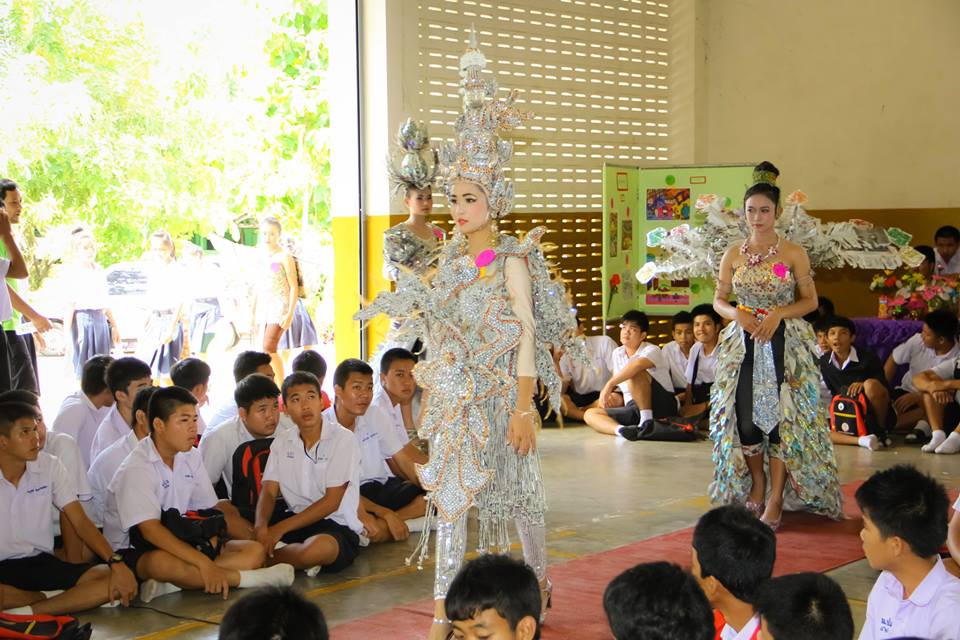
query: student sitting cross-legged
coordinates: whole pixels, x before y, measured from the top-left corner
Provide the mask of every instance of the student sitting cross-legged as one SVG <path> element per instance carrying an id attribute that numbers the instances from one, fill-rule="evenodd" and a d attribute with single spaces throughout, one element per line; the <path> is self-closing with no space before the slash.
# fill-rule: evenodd
<path id="1" fill-rule="evenodd" d="M 358 518 L 359 499 L 360 448 L 352 432 L 322 417 L 320 384 L 315 376 L 306 372 L 295 372 L 286 377 L 281 389 L 285 410 L 296 426 L 275 438 L 265 470 L 256 513 L 255 534 L 270 556 L 269 562 L 284 562 L 313 573 L 321 568 L 328 572 L 339 571 L 352 564 L 359 550 L 359 535 L 364 529 Z M 278 515 L 275 505 L 281 495 L 289 510 Z M 275 548 L 278 542 L 286 543 L 280 548 Z"/>
<path id="2" fill-rule="evenodd" d="M 426 510 L 424 492 L 417 483 L 413 463 L 405 453 L 389 416 L 380 410 L 370 406 L 373 393 L 373 370 L 367 363 L 356 359 L 348 359 L 340 363 L 334 373 L 335 404 L 324 413 L 324 422 L 341 426 L 354 434 L 360 448 L 360 518 L 370 542 L 383 542 L 406 539 L 410 532 L 407 522 L 423 517 Z"/>
<path id="3" fill-rule="evenodd" d="M 614 375 L 606 384 L 600 394 L 599 407 L 587 410 L 584 417 L 585 422 L 597 432 L 611 435 L 620 435 L 629 440 L 638 440 L 645 425 L 653 419 L 677 415 L 679 404 L 674 394 L 669 367 L 665 361 L 659 347 L 645 341 L 649 324 L 646 313 L 633 310 L 625 313 L 621 320 L 621 346 L 614 351 L 613 358 Z M 607 406 L 607 400 L 617 386 L 622 391 L 625 404 L 623 408 L 611 408 Z"/>
<path id="4" fill-rule="evenodd" d="M 293 568 L 289 565 L 260 569 L 265 560 L 265 549 L 257 541 L 227 540 L 190 534 L 183 522 L 189 511 L 216 518 L 214 510 L 222 508 L 205 471 L 200 453 L 194 448 L 197 432 L 197 401 L 189 391 L 174 386 L 156 390 L 150 400 L 148 411 L 150 436 L 141 440 L 121 465 L 109 485 L 104 528 L 107 537 L 116 547 L 128 547 L 123 558 L 144 583 L 140 597 L 148 602 L 168 583 L 182 589 L 202 589 L 208 593 L 222 593 L 225 599 L 231 587 L 288 586 L 294 579 Z"/>
<path id="5" fill-rule="evenodd" d="M 833 444 L 860 446 L 874 451 L 886 444 L 886 426 L 889 408 L 889 396 L 882 366 L 873 354 L 865 350 L 858 350 L 853 344 L 855 337 L 855 325 L 847 317 L 835 316 L 829 319 L 828 338 L 832 350 L 819 358 L 819 365 L 822 378 L 832 395 L 843 395 L 855 399 L 862 394 L 866 401 L 868 414 L 873 418 L 866 425 L 869 432 L 862 435 L 850 435 L 834 431 L 830 432 Z"/>
<path id="6" fill-rule="evenodd" d="M 776 555 L 776 537 L 772 530 L 742 506 L 728 505 L 713 509 L 702 516 L 694 529 L 692 548 L 692 574 L 699 584 L 713 609 L 717 639 L 736 638 L 742 640 L 754 640 L 759 635 L 760 621 L 753 604 L 759 587 L 771 577 Z"/>
<path id="7" fill-rule="evenodd" d="M 613 339 L 604 334 L 587 336 L 581 319 L 577 315 L 577 335 L 582 337 L 586 351 L 588 362 L 583 364 L 566 353 L 559 353 L 555 355 L 563 386 L 561 401 L 561 410 L 562 414 L 575 420 L 583 420 L 585 411 L 596 406 L 603 387 L 612 374 L 611 368 L 613 353 L 617 346 Z"/>
<path id="8" fill-rule="evenodd" d="M 899 465 L 875 473 L 856 491 L 856 499 L 863 515 L 863 526 L 860 536 L 867 561 L 873 569 L 882 571 L 869 595 L 866 617 L 859 640 L 901 637 L 915 637 L 933 640 L 947 640 L 960 637 L 960 580 L 948 573 L 938 553 L 947 538 L 948 497 L 944 487 L 934 479 L 907 465 Z"/>
<path id="9" fill-rule="evenodd" d="M 924 453 L 957 454 L 960 450 L 960 432 L 955 428 L 960 417 L 960 407 L 957 402 L 960 398 L 960 357 L 950 360 L 946 360 L 935 366 L 914 376 L 913 381 L 921 395 L 925 414 L 932 432 L 929 441 L 921 449 Z M 953 429 L 949 436 L 946 433 Z"/>
<path id="10" fill-rule="evenodd" d="M 417 356 L 404 348 L 393 348 L 386 351 L 380 359 L 380 388 L 375 391 L 371 407 L 382 412 L 389 417 L 397 437 L 404 447 L 404 452 L 415 464 L 426 464 L 429 458 L 420 446 L 427 446 L 415 436 L 411 439 L 411 434 L 416 434 L 417 430 L 414 401 L 417 389 L 417 385 L 412 371 L 417 363 Z"/>
<path id="11" fill-rule="evenodd" d="M 771 579 L 759 588 L 756 600 L 756 607 L 761 619 L 761 637 L 765 640 L 849 640 L 853 637 L 854 627 L 850 606 L 842 589 L 837 583 L 826 575 L 815 573 L 800 573 Z M 902 638 L 904 634 L 894 633 L 886 635 L 867 637 L 888 638 Z"/>
<path id="12" fill-rule="evenodd" d="M 125 605 L 136 595 L 137 586 L 135 578 L 86 514 L 77 499 L 77 490 L 70 475 L 59 459 L 40 450 L 37 410 L 29 403 L 6 402 L 0 405 L 0 514 L 0 608 L 10 613 L 25 614 L 60 614 L 79 612 L 118 599 Z M 52 506 L 62 511 L 70 521 L 83 543 L 107 564 L 71 563 L 60 560 L 54 554 L 54 531 L 50 511 Z"/>
<path id="13" fill-rule="evenodd" d="M 485 554 L 465 564 L 451 583 L 444 603 L 446 614 L 453 628 L 452 638 L 471 640 L 494 638 L 501 640 L 540 640 L 541 591 L 539 583 L 532 569 L 522 562 L 505 555 Z"/>

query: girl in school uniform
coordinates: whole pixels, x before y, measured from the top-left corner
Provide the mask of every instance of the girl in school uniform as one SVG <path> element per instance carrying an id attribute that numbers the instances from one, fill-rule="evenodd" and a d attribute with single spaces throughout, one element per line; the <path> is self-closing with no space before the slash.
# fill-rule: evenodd
<path id="1" fill-rule="evenodd" d="M 120 336 L 115 319 L 108 305 L 108 286 L 104 271 L 96 262 L 96 245 L 92 233 L 84 227 L 77 227 L 71 233 L 71 247 L 74 259 L 74 264 L 71 273 L 75 285 L 68 288 L 68 309 L 64 315 L 66 335 L 70 336 L 70 345 L 74 375 L 77 379 L 81 379 L 84 364 L 94 355 L 110 355 L 111 349 L 119 344 Z"/>
<path id="2" fill-rule="evenodd" d="M 318 336 L 314 323 L 304 302 L 305 296 L 302 273 L 300 268 L 300 264 L 296 257 L 297 251 L 294 239 L 287 237 L 284 242 L 289 253 L 294 256 L 294 267 L 296 271 L 297 289 L 297 297 L 290 327 L 281 336 L 278 348 L 281 352 L 301 348 L 305 350 L 313 348 L 318 342 Z"/>
<path id="3" fill-rule="evenodd" d="M 181 290 L 185 277 L 176 260 L 175 245 L 169 233 L 160 229 L 150 236 L 145 268 L 148 277 L 147 300 L 149 315 L 143 336 L 138 344 L 137 357 L 147 363 L 156 378 L 168 377 L 171 367 L 183 357 L 184 345 L 184 330 L 183 326 L 184 300 Z"/>
<path id="4" fill-rule="evenodd" d="M 222 286 L 222 281 L 215 266 L 204 259 L 203 249 L 189 241 L 184 249 L 184 267 L 190 271 L 189 287 L 190 291 L 189 310 L 189 345 L 192 353 L 199 355 L 205 354 L 216 333 L 217 325 L 223 316 L 218 295 L 218 287 Z"/>

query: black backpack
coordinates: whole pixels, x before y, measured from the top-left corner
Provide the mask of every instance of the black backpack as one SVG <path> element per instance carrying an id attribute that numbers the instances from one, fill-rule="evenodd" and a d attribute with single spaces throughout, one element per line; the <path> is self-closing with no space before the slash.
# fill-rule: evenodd
<path id="1" fill-rule="evenodd" d="M 262 478 L 270 453 L 270 447 L 274 439 L 272 437 L 252 440 L 242 444 L 235 450 L 232 460 L 231 502 L 239 509 L 255 509 L 258 501 L 262 486 Z"/>

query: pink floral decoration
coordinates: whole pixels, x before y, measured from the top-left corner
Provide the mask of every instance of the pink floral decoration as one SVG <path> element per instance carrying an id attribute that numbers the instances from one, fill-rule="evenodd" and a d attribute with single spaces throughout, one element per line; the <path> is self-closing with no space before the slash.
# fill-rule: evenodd
<path id="1" fill-rule="evenodd" d="M 433 231 L 433 235 L 438 239 L 442 239 L 443 237 L 443 231 L 438 228 L 434 228 Z"/>
<path id="2" fill-rule="evenodd" d="M 784 280 L 789 272 L 789 268 L 785 264 L 781 262 L 777 262 L 772 265 L 772 269 L 775 276 L 780 279 Z"/>
<path id="3" fill-rule="evenodd" d="M 475 265 L 480 268 L 486 267 L 492 263 L 495 259 L 497 254 L 493 249 L 486 249 L 479 254 L 475 259 Z"/>

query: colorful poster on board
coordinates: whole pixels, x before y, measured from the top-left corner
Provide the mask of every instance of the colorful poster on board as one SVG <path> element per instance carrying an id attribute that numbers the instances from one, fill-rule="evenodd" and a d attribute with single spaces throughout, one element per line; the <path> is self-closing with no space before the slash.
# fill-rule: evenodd
<path id="1" fill-rule="evenodd" d="M 602 234 L 603 240 L 603 318 L 618 317 L 635 305 L 639 284 L 633 275 L 638 268 L 636 248 L 640 245 L 638 217 L 644 215 L 639 210 L 638 167 L 605 165 L 603 169 L 603 198 L 604 204 Z"/>

